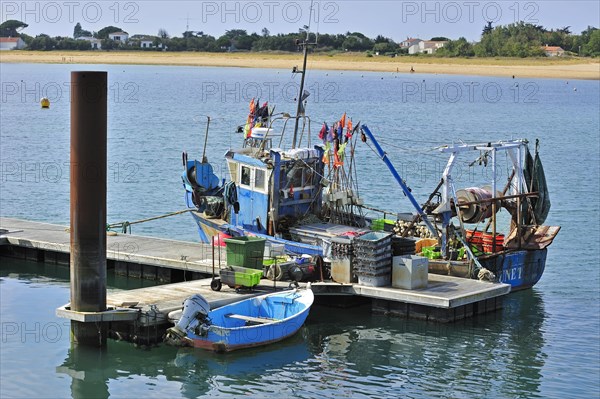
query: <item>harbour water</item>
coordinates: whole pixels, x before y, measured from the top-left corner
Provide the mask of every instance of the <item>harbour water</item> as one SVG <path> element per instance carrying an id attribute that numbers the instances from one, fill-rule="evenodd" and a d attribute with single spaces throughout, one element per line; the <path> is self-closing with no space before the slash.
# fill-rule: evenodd
<path id="1" fill-rule="evenodd" d="M 545 274 L 534 289 L 510 295 L 502 311 L 449 326 L 373 315 L 365 307 L 348 313 L 316 306 L 300 333 L 288 341 L 268 347 L 222 356 L 161 346 L 145 350 L 112 340 L 104 353 L 70 349 L 67 322 L 54 316 L 55 308 L 69 301 L 67 268 L 2 259 L 0 273 L 1 344 L 0 397 L 238 397 L 545 397 L 598 397 L 600 393 L 600 273 L 597 260 L 600 244 L 597 220 L 600 216 L 600 82 L 384 73 L 310 71 L 307 79 L 311 96 L 307 112 L 312 116 L 313 141 L 322 121 L 332 122 L 344 113 L 369 125 L 421 203 L 438 182 L 445 161 L 433 147 L 454 141 L 487 141 L 507 138 L 539 139 L 553 206 L 546 224 L 563 226 L 549 252 Z M 233 133 L 234 127 L 244 122 L 249 100 L 255 96 L 277 105 L 276 112 L 293 112 L 297 82 L 288 70 L 229 69 L 182 67 L 39 65 L 1 65 L 0 155 L 2 167 L 0 210 L 2 216 L 69 224 L 69 79 L 71 70 L 107 70 L 109 74 L 109 153 L 108 222 L 136 220 L 185 208 L 180 181 L 181 151 L 188 150 L 191 157 L 200 157 L 207 114 L 212 117 L 208 158 L 217 162 L 228 147 L 239 144 L 241 137 Z M 359 180 L 372 182 L 372 191 L 363 183 L 361 193 L 368 204 L 394 211 L 410 211 L 409 203 L 369 147 L 358 145 Z M 183 240 L 197 240 L 190 215 L 181 215 L 134 226 L 134 233 Z M 490 175 L 468 166 L 472 158 L 460 164 L 459 188 L 489 183 Z M 130 289 L 146 283 L 128 280 L 110 280 L 111 289 Z M 44 95 L 53 101 L 50 110 L 41 110 L 38 101 Z"/>

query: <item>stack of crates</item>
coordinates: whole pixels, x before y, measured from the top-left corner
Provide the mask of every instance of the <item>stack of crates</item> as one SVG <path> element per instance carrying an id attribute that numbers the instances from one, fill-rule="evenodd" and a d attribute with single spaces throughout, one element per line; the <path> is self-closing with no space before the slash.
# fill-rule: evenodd
<path id="1" fill-rule="evenodd" d="M 355 282 L 353 266 L 353 252 L 352 239 L 349 237 L 333 237 L 331 245 L 331 275 L 333 280 L 339 283 L 351 283 Z"/>
<path id="2" fill-rule="evenodd" d="M 391 234 L 382 232 L 371 232 L 355 238 L 353 242 L 354 254 L 354 268 L 358 277 L 358 282 L 362 285 L 378 287 L 381 286 L 389 286 L 391 282 L 392 261 Z"/>

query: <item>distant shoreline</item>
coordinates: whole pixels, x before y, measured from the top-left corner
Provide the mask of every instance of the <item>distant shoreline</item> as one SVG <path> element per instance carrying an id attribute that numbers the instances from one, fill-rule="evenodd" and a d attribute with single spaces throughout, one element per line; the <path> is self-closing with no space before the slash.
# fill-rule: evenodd
<path id="1" fill-rule="evenodd" d="M 409 73 L 412 67 L 416 73 L 470 75 L 528 78 L 543 78 L 600 80 L 600 61 L 595 59 L 560 58 L 468 58 L 398 57 L 393 58 L 381 56 L 367 58 L 364 54 L 342 54 L 332 55 L 317 54 L 309 56 L 309 68 L 315 70 L 336 70 Z M 101 51 L 19 51 L 0 51 L 0 63 L 92 64 L 151 65 L 234 67 L 244 67 L 289 69 L 301 63 L 301 54 L 275 53 L 224 53 L 178 52 L 116 51 L 107 52 Z"/>

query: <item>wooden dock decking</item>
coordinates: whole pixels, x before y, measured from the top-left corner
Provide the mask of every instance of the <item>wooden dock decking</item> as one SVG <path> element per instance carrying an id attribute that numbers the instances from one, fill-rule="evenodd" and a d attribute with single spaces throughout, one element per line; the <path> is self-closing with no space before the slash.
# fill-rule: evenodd
<path id="1" fill-rule="evenodd" d="M 485 282 L 448 276 L 429 274 L 429 287 L 415 290 L 406 290 L 389 287 L 369 287 L 356 284 L 341 284 L 334 282 L 313 282 L 312 289 L 317 297 L 346 295 L 370 298 L 373 310 L 393 315 L 446 322 L 451 322 L 478 314 L 496 310 L 502 306 L 502 297 L 510 292 L 510 286 L 506 284 Z M 181 270 L 205 277 L 212 273 L 212 245 L 130 235 L 107 236 L 107 259 L 114 261 L 116 273 L 119 264 L 128 264 L 129 276 L 148 278 L 147 269 L 154 270 L 154 276 L 161 274 L 155 270 Z M 273 281 L 265 280 L 254 291 L 241 293 L 225 287 L 219 292 L 210 290 L 210 279 L 197 279 L 147 288 L 109 293 L 106 304 L 114 308 L 135 306 L 139 314 L 135 323 L 148 327 L 166 323 L 168 313 L 181 308 L 183 301 L 191 294 L 198 293 L 206 297 L 212 307 L 217 307 L 266 292 L 274 286 Z M 70 248 L 70 237 L 68 229 L 64 226 L 0 217 L 0 229 L 7 230 L 0 233 L 0 245 L 4 254 L 7 246 L 11 246 L 14 255 L 43 262 L 68 264 L 68 255 Z M 222 264 L 226 263 L 226 252 L 220 248 Z M 287 287 L 287 281 L 274 284 L 279 288 Z M 61 263 L 55 254 L 64 254 Z"/>
<path id="2" fill-rule="evenodd" d="M 107 235 L 107 260 L 171 269 L 183 270 L 205 274 L 210 274 L 212 270 L 212 245 L 195 242 L 187 242 L 125 234 Z M 68 254 L 70 250 L 70 234 L 67 226 L 63 226 L 45 223 L 8 218 L 0 218 L 0 228 L 8 231 L 1 235 L 0 243 L 5 242 L 16 247 L 36 249 L 56 253 Z M 224 249 L 216 247 L 214 251 L 221 251 L 220 258 L 224 266 L 226 262 L 226 255 Z M 219 254 L 215 252 L 215 258 L 219 260 Z"/>

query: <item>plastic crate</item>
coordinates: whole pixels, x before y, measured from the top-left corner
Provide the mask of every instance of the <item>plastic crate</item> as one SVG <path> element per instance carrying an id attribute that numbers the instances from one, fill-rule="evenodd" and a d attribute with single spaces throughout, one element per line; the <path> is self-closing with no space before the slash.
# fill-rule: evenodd
<path id="1" fill-rule="evenodd" d="M 355 268 L 355 272 L 357 275 L 368 276 L 378 276 L 391 273 L 392 269 L 391 264 L 389 267 L 382 269 L 377 269 L 359 268 Z"/>
<path id="2" fill-rule="evenodd" d="M 264 253 L 264 257 L 267 258 L 271 258 L 285 256 L 285 245 L 283 244 L 275 243 L 268 241 L 265 242 Z"/>
<path id="3" fill-rule="evenodd" d="M 250 288 L 255 286 L 260 283 L 261 278 L 263 274 L 263 270 L 258 270 L 240 267 L 232 266 L 227 267 L 229 268 L 221 269 L 220 274 L 222 284 L 228 285 L 231 287 L 246 287 Z"/>
<path id="4" fill-rule="evenodd" d="M 354 252 L 352 244 L 352 239 L 347 237 L 333 237 L 331 240 L 331 254 L 333 258 L 351 258 Z"/>
<path id="5" fill-rule="evenodd" d="M 358 257 L 358 255 L 364 255 L 369 257 L 373 257 L 380 256 L 384 254 L 391 254 L 392 246 L 387 244 L 376 247 L 359 246 L 355 248 L 355 253 Z"/>
<path id="6" fill-rule="evenodd" d="M 422 252 L 423 256 L 429 259 L 437 259 L 441 258 L 441 252 L 438 247 L 432 247 L 434 246 L 430 247 L 424 247 L 422 248 Z"/>
<path id="7" fill-rule="evenodd" d="M 415 250 L 416 248 L 416 241 L 412 239 L 408 238 L 404 238 L 397 236 L 392 236 L 391 244 L 393 256 L 408 255 L 413 255 L 417 252 Z"/>
<path id="8" fill-rule="evenodd" d="M 361 236 L 355 237 L 353 242 L 355 250 L 359 251 L 362 249 L 377 249 L 382 247 L 389 246 L 391 242 L 391 234 L 382 232 L 371 232 L 365 234 Z"/>
<path id="9" fill-rule="evenodd" d="M 263 260 L 263 266 L 269 266 L 277 263 L 278 264 L 284 263 L 288 261 L 288 257 L 286 256 L 278 256 L 274 258 L 267 258 Z"/>
<path id="10" fill-rule="evenodd" d="M 388 219 L 376 219 L 372 221 L 371 226 L 371 230 L 376 231 L 392 231 L 393 228 L 396 223 L 396 221 Z"/>
<path id="11" fill-rule="evenodd" d="M 234 237 L 225 239 L 226 246 L 227 264 L 230 266 L 241 266 L 243 267 L 262 270 L 262 266 L 265 244 L 265 238 L 255 237 L 241 236 L 243 237 Z"/>
<path id="12" fill-rule="evenodd" d="M 389 256 L 378 258 L 363 258 L 355 257 L 353 260 L 356 267 L 367 266 L 371 268 L 380 268 L 387 267 L 391 264 L 392 260 L 392 256 L 390 254 Z"/>
<path id="13" fill-rule="evenodd" d="M 365 286 L 377 287 L 390 286 L 391 284 L 391 275 L 390 273 L 378 276 L 372 276 L 358 275 L 358 284 Z"/>

